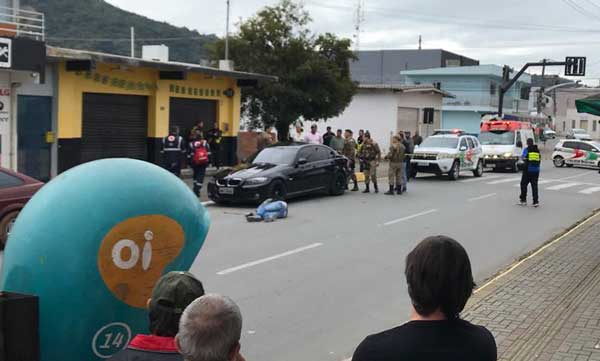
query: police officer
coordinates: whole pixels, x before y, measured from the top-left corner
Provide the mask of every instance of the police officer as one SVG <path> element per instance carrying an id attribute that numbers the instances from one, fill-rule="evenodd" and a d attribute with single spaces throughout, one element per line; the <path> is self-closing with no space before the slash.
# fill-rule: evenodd
<path id="1" fill-rule="evenodd" d="M 193 171 L 193 191 L 199 198 L 201 189 L 202 189 L 207 167 L 209 163 L 211 154 L 210 150 L 210 146 L 208 142 L 200 137 L 196 137 L 196 139 L 192 140 L 189 145 L 188 159 Z"/>
<path id="2" fill-rule="evenodd" d="M 222 140 L 222 132 L 216 123 L 215 127 L 207 132 L 207 137 L 211 152 L 211 161 L 212 165 L 218 169 L 220 168 L 220 148 Z"/>
<path id="3" fill-rule="evenodd" d="M 381 153 L 380 149 L 378 145 L 371 137 L 370 133 L 366 132 L 364 136 L 364 142 L 359 153 L 359 158 L 364 164 L 364 168 L 366 189 L 362 193 L 370 193 L 370 183 L 372 180 L 374 187 L 375 193 L 379 192 L 377 181 L 377 168 L 381 160 Z"/>
<path id="4" fill-rule="evenodd" d="M 348 166 L 351 173 L 350 177 L 354 184 L 352 191 L 357 191 L 359 190 L 356 176 L 355 172 L 356 160 L 357 144 L 353 137 L 353 133 L 351 129 L 346 129 L 344 136 L 344 143 L 342 153 L 345 157 L 349 159 L 349 163 Z"/>
<path id="5" fill-rule="evenodd" d="M 162 139 L 162 148 L 161 153 L 163 157 L 163 164 L 164 168 L 179 177 L 181 173 L 181 165 L 185 152 L 185 143 L 183 138 L 179 134 L 179 129 L 176 127 L 172 127 L 168 136 Z"/>
<path id="6" fill-rule="evenodd" d="M 412 174 L 411 165 L 411 156 L 414 150 L 414 144 L 409 132 L 404 133 L 400 132 L 402 134 L 399 134 L 405 148 L 406 156 L 405 156 L 403 176 L 403 191 L 406 192 L 407 190 L 407 184 Z"/>
<path id="7" fill-rule="evenodd" d="M 358 134 L 359 134 L 357 138 L 357 150 L 359 153 L 361 149 L 364 142 L 364 137 L 365 131 L 362 129 L 360 129 Z M 364 171 L 364 166 L 363 162 L 359 160 L 359 170 L 362 174 Z"/>
<path id="8" fill-rule="evenodd" d="M 391 144 L 388 154 L 384 158 L 389 161 L 389 191 L 384 194 L 393 195 L 395 190 L 399 195 L 403 193 L 403 176 L 404 170 L 405 148 L 399 136 L 393 136 Z"/>
<path id="9" fill-rule="evenodd" d="M 523 151 L 522 157 L 525 162 L 522 177 L 521 184 L 520 205 L 527 205 L 527 189 L 529 184 L 531 184 L 533 199 L 533 207 L 539 207 L 538 188 L 538 183 L 540 171 L 541 155 L 537 145 L 535 145 L 532 138 L 527 138 L 527 146 Z"/>

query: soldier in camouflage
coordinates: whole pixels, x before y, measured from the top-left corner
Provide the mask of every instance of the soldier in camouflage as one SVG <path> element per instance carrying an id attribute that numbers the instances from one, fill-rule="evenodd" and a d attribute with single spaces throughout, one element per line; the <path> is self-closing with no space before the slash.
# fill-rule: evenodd
<path id="1" fill-rule="evenodd" d="M 377 168 L 381 160 L 381 152 L 379 147 L 377 143 L 373 141 L 369 132 L 364 134 L 364 142 L 359 152 L 358 158 L 364 163 L 364 168 L 366 188 L 362 193 L 370 193 L 370 183 L 372 180 L 374 187 L 375 193 L 379 192 L 377 181 Z"/>
<path id="2" fill-rule="evenodd" d="M 389 161 L 389 191 L 384 194 L 395 195 L 394 190 L 400 195 L 403 191 L 403 182 L 404 160 L 406 152 L 406 149 L 399 136 L 393 136 L 391 144 L 388 154 L 384 158 Z"/>
<path id="3" fill-rule="evenodd" d="M 349 161 L 348 167 L 351 173 L 350 177 L 354 184 L 352 191 L 357 191 L 359 190 L 356 176 L 355 172 L 356 154 L 357 144 L 353 137 L 353 133 L 351 129 L 346 129 L 344 136 L 345 137 L 344 144 L 342 151 L 342 153 Z"/>

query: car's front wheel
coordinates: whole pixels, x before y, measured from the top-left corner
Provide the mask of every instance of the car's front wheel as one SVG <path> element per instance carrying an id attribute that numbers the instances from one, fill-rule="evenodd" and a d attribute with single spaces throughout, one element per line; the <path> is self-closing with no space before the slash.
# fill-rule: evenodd
<path id="1" fill-rule="evenodd" d="M 342 172 L 338 171 L 336 171 L 334 175 L 332 180 L 332 184 L 330 186 L 329 194 L 333 196 L 338 196 L 344 194 L 345 191 L 347 186 L 347 179 L 346 175 Z"/>
<path id="2" fill-rule="evenodd" d="M 565 162 L 564 158 L 560 156 L 557 156 L 553 158 L 553 163 L 555 167 L 560 168 L 565 166 Z"/>
<path id="3" fill-rule="evenodd" d="M 450 180 L 458 180 L 460 175 L 460 165 L 458 161 L 455 161 L 452 166 L 451 170 L 448 172 L 448 176 Z"/>
<path id="4" fill-rule="evenodd" d="M 0 249 L 4 249 L 7 243 L 8 238 L 15 221 L 18 216 L 19 211 L 15 211 L 8 214 L 4 216 L 0 222 Z"/>
<path id="5" fill-rule="evenodd" d="M 477 165 L 476 169 L 473 171 L 473 175 L 476 177 L 482 177 L 484 172 L 483 164 L 484 163 L 480 160 Z"/>
<path id="6" fill-rule="evenodd" d="M 274 180 L 271 185 L 269 193 L 270 197 L 274 200 L 285 200 L 287 195 L 287 191 L 284 183 L 280 180 Z"/>

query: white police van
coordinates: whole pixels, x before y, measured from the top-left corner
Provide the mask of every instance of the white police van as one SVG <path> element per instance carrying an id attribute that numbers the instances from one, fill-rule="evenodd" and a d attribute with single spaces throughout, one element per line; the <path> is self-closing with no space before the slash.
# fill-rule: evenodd
<path id="1" fill-rule="evenodd" d="M 453 134 L 446 134 L 436 135 L 426 138 L 420 146 L 416 148 L 412 157 L 411 162 L 412 167 L 418 172 L 427 173 L 431 173 L 439 175 L 447 174 L 450 180 L 457 180 L 461 172 L 466 171 L 472 172 L 474 176 L 479 177 L 483 176 L 483 161 L 482 157 L 483 151 L 480 143 L 475 136 L 465 134 L 461 132 Z"/>

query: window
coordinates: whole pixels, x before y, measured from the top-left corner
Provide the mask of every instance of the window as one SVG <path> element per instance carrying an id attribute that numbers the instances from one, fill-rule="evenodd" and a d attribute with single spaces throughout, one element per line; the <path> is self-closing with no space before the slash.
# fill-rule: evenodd
<path id="1" fill-rule="evenodd" d="M 24 183 L 21 179 L 0 171 L 0 188 L 6 188 L 18 186 L 23 184 Z"/>
<path id="2" fill-rule="evenodd" d="M 467 138 L 468 145 L 470 149 L 474 149 L 475 147 L 473 140 L 471 138 Z"/>
<path id="3" fill-rule="evenodd" d="M 442 83 L 438 81 L 437 82 L 433 82 L 433 84 L 434 88 L 439 89 L 441 89 Z"/>
<path id="4" fill-rule="evenodd" d="M 565 148 L 574 149 L 578 149 L 579 147 L 579 143 L 571 141 L 568 141 L 563 144 L 564 149 Z"/>
<path id="5" fill-rule="evenodd" d="M 519 95 L 521 96 L 520 99 L 525 100 L 529 100 L 530 97 L 531 87 L 522 87 L 520 91 L 521 94 Z"/>
<path id="6" fill-rule="evenodd" d="M 592 121 L 592 131 L 595 132 L 597 131 L 597 123 L 599 122 L 595 121 Z"/>
<path id="7" fill-rule="evenodd" d="M 334 153 L 332 149 L 328 147 L 327 147 L 320 146 L 315 149 L 314 156 L 315 161 L 321 161 L 330 159 Z"/>
<path id="8" fill-rule="evenodd" d="M 563 132 L 566 131 L 566 121 L 563 121 L 562 124 L 562 130 Z"/>
<path id="9" fill-rule="evenodd" d="M 491 80 L 490 87 L 490 95 L 496 95 L 497 87 L 497 86 L 496 82 L 492 81 Z"/>
<path id="10" fill-rule="evenodd" d="M 578 149 L 585 151 L 593 151 L 594 149 L 595 148 L 586 143 L 579 143 L 578 145 Z"/>
<path id="11" fill-rule="evenodd" d="M 468 149 L 468 145 L 466 139 L 467 138 L 462 138 L 460 144 L 460 149 Z"/>
<path id="12" fill-rule="evenodd" d="M 572 121 L 571 128 L 576 128 L 576 120 L 573 119 Z"/>

